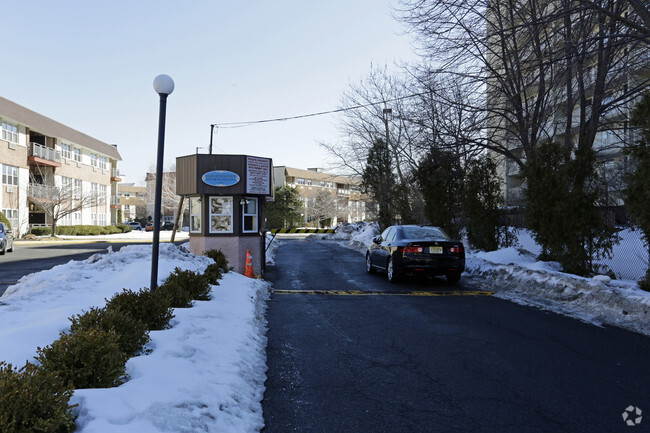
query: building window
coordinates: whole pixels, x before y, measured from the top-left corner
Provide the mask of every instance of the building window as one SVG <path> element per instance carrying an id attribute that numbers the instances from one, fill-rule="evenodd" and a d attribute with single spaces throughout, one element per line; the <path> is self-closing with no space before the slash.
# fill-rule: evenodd
<path id="1" fill-rule="evenodd" d="M 223 197 L 219 196 L 217 197 L 210 197 L 210 233 L 233 233 L 233 197 Z"/>
<path id="2" fill-rule="evenodd" d="M 78 148 L 74 148 L 73 151 L 73 157 L 74 161 L 79 162 L 81 162 L 82 158 L 81 154 L 81 150 Z"/>
<path id="3" fill-rule="evenodd" d="M 2 122 L 2 139 L 11 143 L 18 144 L 18 126 L 14 125 L 8 123 Z"/>
<path id="4" fill-rule="evenodd" d="M 71 159 L 71 150 L 70 145 L 63 143 L 61 145 L 61 149 L 62 157 L 66 159 Z"/>
<path id="5" fill-rule="evenodd" d="M 96 167 L 98 166 L 97 156 L 96 154 L 92 154 L 90 155 L 91 161 L 91 166 Z"/>
<path id="6" fill-rule="evenodd" d="M 201 201 L 200 197 L 190 197 L 190 232 L 201 232 Z"/>
<path id="7" fill-rule="evenodd" d="M 101 156 L 98 158 L 99 162 L 99 167 L 104 170 L 107 168 L 107 161 L 105 157 Z"/>
<path id="8" fill-rule="evenodd" d="M 106 224 L 106 214 L 102 213 L 98 215 L 99 219 L 98 221 L 100 226 L 105 226 Z"/>
<path id="9" fill-rule="evenodd" d="M 306 185 L 311 186 L 312 184 L 312 179 L 306 179 Z"/>
<path id="10" fill-rule="evenodd" d="M 100 203 L 104 202 L 106 199 L 107 190 L 107 186 L 102 184 L 103 185 L 99 185 L 99 197 Z"/>
<path id="11" fill-rule="evenodd" d="M 10 224 L 12 229 L 16 229 L 17 228 L 19 224 L 18 209 L 2 209 L 2 212 L 9 221 Z"/>
<path id="12" fill-rule="evenodd" d="M 243 206 L 243 233 L 252 233 L 257 232 L 258 228 L 258 202 L 257 198 L 245 198 Z"/>
<path id="13" fill-rule="evenodd" d="M 73 225 L 77 225 L 81 224 L 81 214 L 80 212 L 76 212 L 72 214 L 72 219 Z"/>
<path id="14" fill-rule="evenodd" d="M 73 179 L 73 198 L 76 199 L 81 199 L 82 191 L 82 181 L 79 179 Z"/>
<path id="15" fill-rule="evenodd" d="M 96 213 L 92 213 L 91 216 L 91 225 L 97 225 L 97 215 Z"/>
<path id="16" fill-rule="evenodd" d="M 304 185 L 305 183 L 305 179 L 303 178 L 297 178 L 296 181 L 297 184 L 300 185 Z"/>
<path id="17" fill-rule="evenodd" d="M 18 186 L 18 167 L 7 165 L 2 165 L 2 183 L 6 185 L 11 185 Z"/>

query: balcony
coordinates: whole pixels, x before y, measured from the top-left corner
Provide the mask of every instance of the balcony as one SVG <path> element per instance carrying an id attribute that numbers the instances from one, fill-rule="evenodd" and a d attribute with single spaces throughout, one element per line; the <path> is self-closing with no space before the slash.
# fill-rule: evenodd
<path id="1" fill-rule="evenodd" d="M 30 154 L 28 157 L 28 164 L 31 165 L 53 167 L 61 167 L 61 152 L 37 143 L 32 142 L 30 145 Z"/>
<path id="2" fill-rule="evenodd" d="M 118 196 L 111 196 L 110 204 L 110 208 L 115 209 L 120 209 L 121 207 L 121 198 Z"/>
<path id="3" fill-rule="evenodd" d="M 59 195 L 59 191 L 57 187 L 43 184 L 33 183 L 29 184 L 28 196 L 41 200 L 52 200 L 56 199 Z"/>
<path id="4" fill-rule="evenodd" d="M 111 170 L 111 181 L 120 182 L 122 181 L 121 174 L 119 173 L 119 169 L 115 168 Z"/>

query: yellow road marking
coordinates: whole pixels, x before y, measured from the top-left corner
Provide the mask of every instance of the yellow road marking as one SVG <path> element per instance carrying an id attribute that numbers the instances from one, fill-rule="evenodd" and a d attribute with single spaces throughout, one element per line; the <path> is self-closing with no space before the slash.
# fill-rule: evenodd
<path id="1" fill-rule="evenodd" d="M 443 296 L 490 296 L 494 294 L 494 291 L 469 290 L 443 290 L 421 291 L 390 292 L 374 291 L 340 290 L 273 290 L 274 294 L 284 295 L 295 294 L 318 295 L 333 295 L 356 296 Z"/>

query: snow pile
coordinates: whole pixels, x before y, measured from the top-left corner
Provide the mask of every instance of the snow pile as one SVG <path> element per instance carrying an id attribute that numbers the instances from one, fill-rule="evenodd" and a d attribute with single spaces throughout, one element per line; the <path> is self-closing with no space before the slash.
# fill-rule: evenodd
<path id="1" fill-rule="evenodd" d="M 116 388 L 76 390 L 71 403 L 78 403 L 78 432 L 124 432 L 153 433 L 174 431 L 253 432 L 263 428 L 261 402 L 264 390 L 265 371 L 266 323 L 264 315 L 269 286 L 265 281 L 250 279 L 230 271 L 214 288 L 211 301 L 196 301 L 192 308 L 174 310 L 171 329 L 151 332 L 150 354 L 131 358 L 127 363 L 128 382 Z M 59 332 L 69 328 L 69 317 L 93 306 L 103 306 L 106 299 L 125 288 L 136 290 L 149 285 L 151 260 L 151 246 L 127 246 L 116 252 L 95 255 L 85 261 L 74 261 L 23 278 L 0 298 L 0 359 L 21 366 L 36 355 L 36 347 L 48 345 L 58 337 Z M 202 271 L 212 261 L 208 258 L 194 255 L 168 244 L 160 244 L 159 283 L 176 268 Z"/>
<path id="2" fill-rule="evenodd" d="M 267 232 L 265 241 L 266 249 L 266 265 L 275 265 L 275 255 L 276 249 L 283 245 L 283 242 L 276 238 L 269 232 Z"/>
<path id="3" fill-rule="evenodd" d="M 372 243 L 373 238 L 380 235 L 379 227 L 377 223 L 358 222 L 353 224 L 344 223 L 337 227 L 334 234 L 331 237 L 331 239 L 340 240 L 348 240 L 347 245 L 348 247 L 361 252 L 364 254 Z"/>

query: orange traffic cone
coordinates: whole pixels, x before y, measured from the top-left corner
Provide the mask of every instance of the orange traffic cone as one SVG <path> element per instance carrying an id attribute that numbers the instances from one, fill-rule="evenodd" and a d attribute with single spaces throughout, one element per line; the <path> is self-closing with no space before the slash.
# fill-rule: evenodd
<path id="1" fill-rule="evenodd" d="M 250 278 L 254 278 L 254 273 L 253 269 L 252 256 L 250 253 L 250 250 L 247 250 L 246 257 L 245 272 L 245 276 Z"/>

